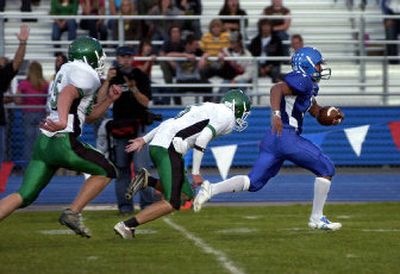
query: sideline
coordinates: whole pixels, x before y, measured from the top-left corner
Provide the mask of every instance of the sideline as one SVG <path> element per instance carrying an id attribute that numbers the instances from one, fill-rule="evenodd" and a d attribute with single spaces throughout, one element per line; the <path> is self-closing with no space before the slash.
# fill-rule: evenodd
<path id="1" fill-rule="evenodd" d="M 204 253 L 210 254 L 214 256 L 219 263 L 232 274 L 243 274 L 246 272 L 244 272 L 234 265 L 234 264 L 222 251 L 214 249 L 214 248 L 209 245 L 204 241 L 201 238 L 197 237 L 185 229 L 184 227 L 180 226 L 167 217 L 166 217 L 162 220 L 174 229 L 181 233 L 188 239 L 194 242 L 195 245 L 204 251 Z"/>

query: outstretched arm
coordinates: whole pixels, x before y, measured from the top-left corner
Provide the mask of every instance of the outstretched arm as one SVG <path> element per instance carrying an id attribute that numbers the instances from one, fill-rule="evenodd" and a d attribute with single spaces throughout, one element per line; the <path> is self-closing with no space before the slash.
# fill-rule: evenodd
<path id="1" fill-rule="evenodd" d="M 23 23 L 20 27 L 20 31 L 18 35 L 17 33 L 16 35 L 19 41 L 20 42 L 14 57 L 13 63 L 13 67 L 14 71 L 18 71 L 23 62 L 25 54 L 27 41 L 29 37 L 29 29 L 28 25 L 24 24 Z"/>
<path id="2" fill-rule="evenodd" d="M 205 150 L 208 144 L 212 139 L 213 138 L 213 134 L 212 130 L 208 127 L 207 127 L 202 130 L 200 134 L 197 138 L 194 145 L 193 154 L 192 171 L 192 175 L 193 183 L 197 185 L 200 185 L 203 181 L 203 179 L 200 173 L 200 168 L 202 159 L 204 155 Z"/>
<path id="3" fill-rule="evenodd" d="M 149 132 L 144 136 L 129 140 L 130 145 L 129 143 L 126 147 L 125 150 L 127 153 L 138 151 L 140 151 L 146 143 L 148 143 L 152 140 L 154 136 L 157 132 L 159 128 L 159 126 Z"/>

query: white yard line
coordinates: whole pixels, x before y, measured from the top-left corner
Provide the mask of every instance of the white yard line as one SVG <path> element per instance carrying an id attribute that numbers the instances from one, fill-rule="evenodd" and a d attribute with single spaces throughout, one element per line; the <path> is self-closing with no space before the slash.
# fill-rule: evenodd
<path id="1" fill-rule="evenodd" d="M 194 242 L 194 244 L 208 254 L 212 254 L 221 265 L 232 274 L 244 274 L 244 272 L 237 267 L 235 265 L 222 251 L 215 249 L 206 243 L 205 241 L 198 237 L 194 235 L 183 227 L 179 225 L 174 222 L 169 218 L 163 218 L 164 222 L 166 223 L 174 229 L 181 233 L 188 239 Z"/>

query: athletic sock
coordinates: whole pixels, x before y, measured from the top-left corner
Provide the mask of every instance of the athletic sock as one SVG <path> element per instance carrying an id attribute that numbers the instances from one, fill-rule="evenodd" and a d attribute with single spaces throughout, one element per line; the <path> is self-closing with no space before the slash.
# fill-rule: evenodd
<path id="1" fill-rule="evenodd" d="M 159 181 L 160 180 L 154 177 L 150 176 L 148 178 L 148 186 L 151 187 L 155 188 L 157 184 Z"/>
<path id="2" fill-rule="evenodd" d="M 250 180 L 248 176 L 246 175 L 238 175 L 240 176 L 235 176 L 219 183 L 214 184 L 210 184 L 210 185 L 212 196 L 222 193 L 235 192 L 247 191 L 249 188 L 250 184 Z"/>
<path id="3" fill-rule="evenodd" d="M 128 221 L 124 221 L 124 224 L 131 229 L 135 229 L 139 224 L 136 218 L 137 217 L 131 217 L 133 218 L 126 220 Z"/>
<path id="4" fill-rule="evenodd" d="M 331 184 L 331 181 L 325 178 L 321 177 L 317 177 L 315 180 L 314 185 L 314 197 L 312 210 L 311 219 L 315 220 L 316 221 L 320 219 L 323 215 L 323 210 Z"/>

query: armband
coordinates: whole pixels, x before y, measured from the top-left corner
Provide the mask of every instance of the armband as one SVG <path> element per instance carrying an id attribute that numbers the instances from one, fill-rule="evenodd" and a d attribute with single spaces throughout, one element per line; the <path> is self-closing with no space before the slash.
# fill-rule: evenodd
<path id="1" fill-rule="evenodd" d="M 203 153 L 205 152 L 205 148 L 199 146 L 195 144 L 194 146 L 194 150 L 195 149 Z"/>

